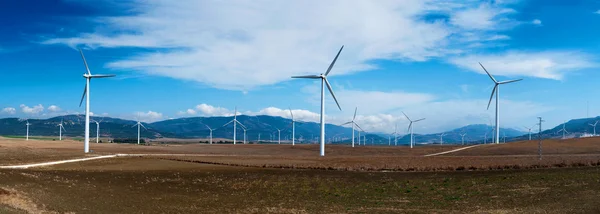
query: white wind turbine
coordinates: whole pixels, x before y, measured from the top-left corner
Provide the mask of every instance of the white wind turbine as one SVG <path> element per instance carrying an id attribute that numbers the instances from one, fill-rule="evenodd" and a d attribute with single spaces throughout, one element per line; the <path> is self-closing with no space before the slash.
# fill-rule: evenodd
<path id="1" fill-rule="evenodd" d="M 292 145 L 295 146 L 295 122 L 296 122 L 294 118 L 293 112 L 292 112 L 291 108 L 289 108 L 291 116 L 292 124 Z M 259 135 L 260 137 L 260 134 Z"/>
<path id="2" fill-rule="evenodd" d="M 278 132 L 278 144 L 281 144 L 281 131 L 283 130 L 276 128 Z"/>
<path id="3" fill-rule="evenodd" d="M 346 123 L 342 124 L 342 126 L 349 124 L 353 125 L 352 126 L 352 147 L 355 147 L 355 126 L 362 130 L 358 124 L 355 121 L 356 116 L 357 112 L 357 108 L 356 106 L 354 116 L 352 120 Z M 360 138 L 359 140 L 359 146 L 360 144 Z M 359 133 L 360 135 L 360 130 Z"/>
<path id="4" fill-rule="evenodd" d="M 526 127 L 524 128 L 528 130 L 529 140 L 530 142 L 532 139 L 532 132 L 531 131 L 534 127 L 533 126 L 531 127 L 524 126 Z"/>
<path id="5" fill-rule="evenodd" d="M 499 86 L 503 84 L 506 84 L 514 82 L 521 81 L 522 79 L 511 80 L 499 82 L 489 73 L 481 63 L 479 63 L 480 65 L 488 75 L 495 84 L 488 105 L 488 109 L 495 94 L 496 96 L 496 112 L 495 116 L 496 121 L 495 128 L 495 143 L 498 144 L 500 140 L 500 132 L 499 128 L 500 124 L 499 119 Z"/>
<path id="6" fill-rule="evenodd" d="M 438 136 L 440 136 L 440 145 L 443 145 L 443 136 L 447 135 L 445 134 L 447 133 L 442 133 Z"/>
<path id="7" fill-rule="evenodd" d="M 85 153 L 89 153 L 89 133 L 90 129 L 89 125 L 90 121 L 90 85 L 91 79 L 96 78 L 104 78 L 113 77 L 116 75 L 92 75 L 89 68 L 82 51 L 80 48 L 79 50 L 85 66 L 86 68 L 86 73 L 84 73 L 83 77 L 86 78 L 86 84 L 85 86 L 83 95 L 80 104 L 80 108 L 82 104 L 85 97 L 86 101 L 85 114 L 85 123 L 84 144 L 84 151 Z"/>
<path id="8" fill-rule="evenodd" d="M 593 127 L 594 131 L 593 132 L 593 136 L 596 136 L 596 127 L 599 121 L 597 121 L 593 124 L 590 123 L 589 125 Z"/>
<path id="9" fill-rule="evenodd" d="M 33 125 L 29 123 L 27 119 L 26 121 L 26 128 L 27 126 L 26 131 L 26 139 L 28 142 L 29 138 L 29 129 L 30 125 Z"/>
<path id="10" fill-rule="evenodd" d="M 325 156 L 325 85 L 326 85 L 341 112 L 341 107 L 338 102 L 335 96 L 331 86 L 327 79 L 327 76 L 331 71 L 340 54 L 344 47 L 342 46 L 334 59 L 327 70 L 325 74 L 316 75 L 296 76 L 291 77 L 294 78 L 317 79 L 321 79 L 321 106 L 320 123 L 321 127 L 320 136 L 320 156 Z"/>
<path id="11" fill-rule="evenodd" d="M 559 130 L 558 133 L 562 132 L 563 136 L 562 139 L 566 139 L 566 136 L 565 135 L 569 133 L 566 129 L 565 127 L 566 123 L 567 122 L 563 123 L 563 125 L 562 129 Z"/>
<path id="12" fill-rule="evenodd" d="M 137 126 L 138 133 L 137 138 L 137 144 L 140 145 L 140 138 L 141 138 L 140 134 L 141 128 L 139 127 L 142 127 L 147 130 L 147 129 L 138 119 L 137 123 L 132 126 L 133 127 Z"/>
<path id="13" fill-rule="evenodd" d="M 464 138 L 466 135 L 466 133 L 464 133 L 460 134 L 461 137 L 461 142 L 463 146 L 464 144 Z"/>
<path id="14" fill-rule="evenodd" d="M 99 121 L 97 121 L 92 119 L 92 122 L 96 123 L 97 127 L 97 130 L 96 143 L 99 143 L 99 133 L 100 123 L 105 119 L 103 118 Z"/>
<path id="15" fill-rule="evenodd" d="M 205 123 L 205 125 L 210 131 L 210 144 L 213 144 L 213 129 L 212 129 L 207 125 Z"/>
<path id="16" fill-rule="evenodd" d="M 64 130 L 66 133 L 66 129 L 64 127 L 63 123 L 63 119 L 61 119 L 61 123 L 58 125 L 59 129 L 59 141 L 62 141 L 62 131 Z"/>
<path id="17" fill-rule="evenodd" d="M 237 125 L 238 123 L 243 129 L 245 133 L 246 127 L 237 120 L 237 107 L 235 107 L 234 119 L 227 123 L 222 127 L 224 127 L 232 123 L 233 123 L 233 144 L 236 145 Z M 245 144 L 245 141 L 244 142 Z"/>
<path id="18" fill-rule="evenodd" d="M 425 118 L 420 119 L 413 121 L 403 112 L 402 112 L 409 121 L 410 122 L 409 125 L 408 130 L 410 133 L 410 148 L 413 148 L 414 144 L 414 138 L 413 123 L 419 122 L 425 120 Z"/>

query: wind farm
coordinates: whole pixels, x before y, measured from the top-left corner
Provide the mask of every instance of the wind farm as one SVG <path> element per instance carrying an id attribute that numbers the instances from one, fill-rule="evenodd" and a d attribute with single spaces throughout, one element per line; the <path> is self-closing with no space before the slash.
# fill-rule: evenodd
<path id="1" fill-rule="evenodd" d="M 596 129 L 600 119 L 600 101 L 593 99 L 599 90 L 595 81 L 600 78 L 595 32 L 590 27 L 600 23 L 600 4 L 520 1 L 317 1 L 253 2 L 125 0 L 93 2 L 53 1 L 11 1 L 0 7 L 4 28 L 0 28 L 0 152 L 0 213 L 597 213 L 600 209 L 600 138 Z M 82 75 L 85 80 L 83 95 L 80 90 Z"/>

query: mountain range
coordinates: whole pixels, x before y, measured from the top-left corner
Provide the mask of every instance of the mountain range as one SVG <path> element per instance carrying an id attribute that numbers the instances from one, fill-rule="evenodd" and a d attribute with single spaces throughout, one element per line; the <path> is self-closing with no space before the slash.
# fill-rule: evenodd
<path id="1" fill-rule="evenodd" d="M 166 138 L 196 139 L 200 138 L 207 139 L 210 133 L 208 126 L 213 130 L 213 138 L 220 138 L 233 139 L 233 128 L 231 123 L 225 126 L 234 117 L 191 117 L 166 120 L 150 123 L 141 123 L 148 129 L 142 129 L 141 134 L 143 138 L 157 139 Z M 277 128 L 281 130 L 281 141 L 291 140 L 291 120 L 286 118 L 269 116 L 250 116 L 242 115 L 237 117 L 238 121 L 244 125 L 247 131 L 247 141 L 257 141 L 260 137 L 260 141 L 277 140 L 278 134 Z M 84 130 L 84 117 L 80 115 L 68 115 L 44 119 L 30 119 L 30 136 L 59 136 L 58 124 L 62 121 L 66 130 L 62 135 L 70 137 L 82 137 Z M 461 144 L 461 134 L 465 134 L 465 143 L 492 141 L 493 127 L 481 124 L 474 124 L 444 132 L 443 142 L 450 144 Z M 137 138 L 136 121 L 106 117 L 91 117 L 92 121 L 100 121 L 100 136 L 106 138 Z M 569 120 L 564 125 L 568 132 L 568 137 L 579 137 L 593 132 L 593 127 L 588 125 L 600 121 L 600 117 Z M 317 141 L 320 128 L 319 123 L 309 122 L 296 122 L 296 141 L 305 143 Z M 17 118 L 5 118 L 0 120 L 0 135 L 7 136 L 24 136 L 26 131 L 26 122 Z M 335 143 L 351 143 L 352 128 L 330 124 L 326 125 L 328 142 Z M 383 134 L 367 133 L 366 138 L 367 144 L 374 144 L 381 145 L 394 144 L 394 136 Z M 528 139 L 528 134 L 518 130 L 507 128 L 501 128 L 501 141 L 506 134 L 506 141 L 523 140 Z M 440 133 L 435 134 L 415 134 L 415 143 L 420 144 L 440 144 Z M 562 124 L 542 132 L 542 138 L 555 138 L 562 137 L 562 133 L 557 133 L 563 126 Z M 401 135 L 397 140 L 399 145 L 405 145 L 410 143 L 410 135 Z M 92 122 L 90 126 L 90 137 L 96 137 L 96 124 Z M 243 138 L 243 129 L 238 125 L 237 138 L 240 142 Z M 361 137 L 361 142 L 365 140 L 364 133 Z M 536 133 L 534 138 L 538 138 Z"/>

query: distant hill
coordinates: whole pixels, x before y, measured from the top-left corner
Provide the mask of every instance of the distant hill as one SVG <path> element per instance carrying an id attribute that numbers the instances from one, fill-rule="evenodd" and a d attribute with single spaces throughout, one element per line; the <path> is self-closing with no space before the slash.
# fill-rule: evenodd
<path id="1" fill-rule="evenodd" d="M 460 134 L 466 133 L 465 138 L 465 144 L 470 144 L 476 142 L 483 142 L 485 138 L 487 132 L 487 140 L 488 142 L 492 139 L 494 127 L 483 124 L 474 124 L 452 130 L 445 132 L 443 138 L 444 144 L 458 144 L 462 143 Z M 441 141 L 440 136 L 441 133 L 431 134 L 423 135 L 415 134 L 415 143 L 420 144 L 440 144 Z M 500 128 L 500 135 L 501 139 L 506 134 L 507 140 L 512 138 L 516 136 L 521 136 L 525 134 L 524 132 L 518 130 L 507 128 Z M 410 144 L 410 135 L 405 135 L 398 139 L 398 144 Z"/>

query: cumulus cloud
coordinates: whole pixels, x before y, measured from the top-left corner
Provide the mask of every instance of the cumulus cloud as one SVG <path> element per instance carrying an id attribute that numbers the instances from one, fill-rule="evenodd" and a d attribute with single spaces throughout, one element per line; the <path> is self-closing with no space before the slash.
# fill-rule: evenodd
<path id="1" fill-rule="evenodd" d="M 44 111 L 44 109 L 43 105 L 39 104 L 35 106 L 31 107 L 27 106 L 23 104 L 20 105 L 21 110 L 23 113 L 31 115 L 38 114 Z"/>
<path id="2" fill-rule="evenodd" d="M 597 14 L 600 14 L 600 10 L 598 10 L 593 13 Z"/>
<path id="3" fill-rule="evenodd" d="M 86 32 L 70 38 L 52 38 L 41 43 L 46 44 L 64 44 L 72 46 L 84 45 L 93 48 L 102 47 L 106 48 L 137 47 L 160 50 L 137 53 L 128 58 L 111 62 L 106 65 L 112 69 L 135 70 L 149 74 L 199 82 L 213 87 L 246 91 L 257 86 L 269 85 L 288 80 L 291 75 L 300 75 L 326 69 L 335 52 L 343 44 L 347 45 L 336 65 L 334 75 L 342 75 L 376 68 L 372 61 L 378 59 L 421 61 L 461 53 L 464 48 L 453 45 L 453 41 L 466 33 L 477 34 L 476 39 L 462 42 L 476 43 L 489 37 L 499 30 L 509 28 L 516 22 L 509 15 L 514 12 L 506 2 L 484 3 L 473 1 L 406 0 L 402 1 L 320 0 L 294 1 L 206 1 L 184 0 L 177 1 L 157 0 L 133 0 L 131 4 L 123 4 L 135 8 L 123 8 L 136 13 L 122 16 L 96 18 L 92 24 L 103 26 L 94 32 Z M 431 14 L 442 14 L 450 17 L 450 22 L 442 18 L 432 20 L 423 18 Z M 495 39 L 506 39 L 501 36 Z"/>
<path id="4" fill-rule="evenodd" d="M 471 55 L 451 58 L 448 62 L 477 73 L 485 74 L 478 62 L 482 63 L 491 74 L 504 76 L 525 76 L 559 80 L 569 73 L 579 70 L 596 66 L 590 56 L 584 53 L 573 51 L 558 51 L 536 52 L 518 52 L 515 51 L 498 54 L 478 55 Z"/>
<path id="5" fill-rule="evenodd" d="M 1 112 L 1 113 L 6 114 L 12 115 L 16 114 L 16 109 L 11 107 L 5 107 L 7 108 L 3 108 Z"/>
<path id="6" fill-rule="evenodd" d="M 47 110 L 51 112 L 58 112 L 62 109 L 61 108 L 55 105 L 52 105 L 48 107 Z"/>
<path id="7" fill-rule="evenodd" d="M 197 114 L 197 112 L 193 109 L 188 109 L 185 111 L 180 111 L 176 114 L 183 116 L 188 115 L 192 116 Z"/>
<path id="8" fill-rule="evenodd" d="M 164 117 L 162 113 L 160 113 L 152 111 L 147 111 L 149 112 L 137 112 L 135 113 L 136 119 L 137 119 L 143 122 L 153 122 L 158 121 L 164 119 Z"/>
<path id="9" fill-rule="evenodd" d="M 195 107 L 196 109 L 201 115 L 206 116 L 231 116 L 233 115 L 233 111 L 231 111 L 225 108 L 212 106 L 207 104 L 200 104 Z M 239 116 L 239 112 L 238 110 L 238 114 Z"/>
<path id="10" fill-rule="evenodd" d="M 538 25 L 538 26 L 542 24 L 541 20 L 537 19 L 534 19 L 532 22 L 532 24 L 537 25 Z"/>

